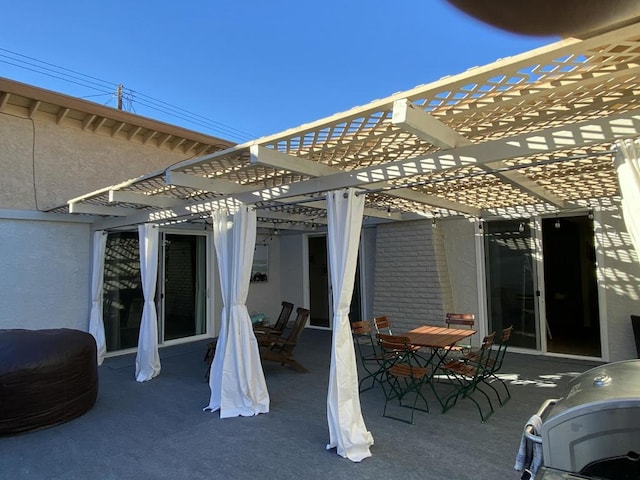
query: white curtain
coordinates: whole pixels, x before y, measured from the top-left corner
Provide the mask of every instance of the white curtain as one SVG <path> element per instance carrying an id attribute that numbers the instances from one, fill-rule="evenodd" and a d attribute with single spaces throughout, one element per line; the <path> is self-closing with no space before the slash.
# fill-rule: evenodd
<path id="1" fill-rule="evenodd" d="M 614 163 L 616 169 L 622 197 L 622 209 L 624 221 L 628 232 L 630 236 L 638 257 L 640 260 L 640 139 L 629 139 L 625 140 L 618 140 L 616 143 L 617 151 Z"/>
<path id="2" fill-rule="evenodd" d="M 159 374 L 161 369 L 158 348 L 158 338 L 157 315 L 155 304 L 155 294 L 157 278 L 158 264 L 159 230 L 157 225 L 151 224 L 138 225 L 140 249 L 140 264 L 144 303 L 140 328 L 136 361 L 136 381 L 141 382 L 150 380 Z"/>
<path id="3" fill-rule="evenodd" d="M 96 342 L 97 350 L 97 364 L 102 365 L 106 351 L 106 345 L 104 324 L 103 317 L 103 287 L 104 259 L 106 248 L 107 232 L 103 231 L 95 231 L 93 237 L 93 251 L 92 274 L 92 303 L 89 322 L 89 331 L 93 336 Z"/>
<path id="4" fill-rule="evenodd" d="M 345 191 L 330 192 L 327 197 L 328 233 L 330 270 L 333 300 L 333 335 L 327 407 L 330 441 L 326 448 L 337 447 L 337 454 L 356 462 L 371 456 L 370 447 L 374 443 L 372 435 L 366 428 L 361 411 L 356 360 L 348 314 L 353 292 L 361 227 L 364 208 L 364 195 L 356 196 L 354 190 L 350 189 Z"/>
<path id="5" fill-rule="evenodd" d="M 214 357 L 211 367 L 209 381 L 211 395 L 209 404 L 204 410 L 220 411 L 220 418 L 226 418 L 240 416 L 250 416 L 268 412 L 270 401 L 262 368 L 257 342 L 253 332 L 250 318 L 246 305 L 256 238 L 256 211 L 244 206 L 234 216 L 231 223 L 226 213 L 218 211 L 213 214 L 213 231 L 223 302 L 221 325 Z"/>

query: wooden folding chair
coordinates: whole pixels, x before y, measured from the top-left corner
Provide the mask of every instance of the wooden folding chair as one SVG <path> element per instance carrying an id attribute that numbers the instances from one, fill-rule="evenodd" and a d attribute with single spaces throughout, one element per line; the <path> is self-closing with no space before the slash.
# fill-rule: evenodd
<path id="1" fill-rule="evenodd" d="M 430 368 L 422 365 L 408 337 L 395 335 L 378 334 L 379 343 L 383 352 L 384 360 L 383 367 L 386 381 L 381 383 L 385 396 L 385 404 L 382 416 L 414 424 L 414 410 L 429 412 L 428 403 L 422 392 L 422 386 L 430 379 Z M 397 400 L 399 405 L 410 409 L 411 413 L 409 420 L 387 413 L 389 402 Z M 409 405 L 403 402 L 408 396 L 413 398 Z M 424 408 L 418 406 L 419 398 L 424 404 Z"/>
<path id="2" fill-rule="evenodd" d="M 495 352 L 487 361 L 487 371 L 483 377 L 482 382 L 491 388 L 495 393 L 501 407 L 511 398 L 510 392 L 506 383 L 498 374 L 499 371 L 502 367 L 508 344 L 513 330 L 513 325 L 503 329 L 500 337 L 497 343 L 498 347 Z M 479 363 L 481 360 L 481 351 L 475 351 L 463 356 L 462 360 L 468 363 Z M 497 389 L 491 384 L 496 381 L 499 382 L 503 387 L 505 391 L 505 398 L 502 399 Z M 495 347 L 496 342 L 493 343 Z"/>
<path id="3" fill-rule="evenodd" d="M 351 322 L 351 326 L 354 345 L 366 374 L 359 382 L 359 392 L 364 392 L 374 387 L 376 382 L 381 383 L 384 372 L 384 358 L 371 334 L 371 321 L 367 320 Z M 372 385 L 362 390 L 363 382 L 370 380 Z"/>
<path id="4" fill-rule="evenodd" d="M 452 381 L 454 389 L 442 402 L 444 413 L 456 404 L 459 398 L 466 398 L 472 401 L 476 406 L 480 414 L 483 423 L 495 412 L 491 401 L 488 395 L 479 385 L 489 373 L 490 369 L 489 365 L 491 358 L 492 347 L 496 333 L 494 332 L 484 338 L 480 348 L 477 362 L 466 362 L 459 359 L 453 359 L 440 367 Z M 480 404 L 473 396 L 477 391 L 486 398 L 489 408 L 489 412 L 485 415 Z"/>
<path id="5" fill-rule="evenodd" d="M 466 328 L 473 329 L 475 322 L 475 318 L 474 314 L 464 313 L 446 313 L 445 318 L 445 323 L 448 328 Z M 451 353 L 463 354 L 467 353 L 472 349 L 470 337 L 464 340 L 465 343 L 460 342 L 455 345 L 447 347 L 447 350 Z"/>
<path id="6" fill-rule="evenodd" d="M 272 327 L 268 327 L 261 325 L 255 325 L 253 328 L 256 335 L 261 335 L 265 334 L 270 335 L 281 335 L 286 328 L 294 308 L 294 304 L 286 301 L 281 302 L 282 307 L 279 315 L 275 323 Z"/>
<path id="7" fill-rule="evenodd" d="M 291 366 L 298 372 L 306 373 L 309 371 L 293 358 L 293 352 L 300 336 L 305 327 L 310 311 L 299 307 L 297 310 L 297 315 L 292 326 L 287 335 L 278 337 L 270 336 L 270 340 L 268 344 L 260 344 L 260 353 L 261 359 L 280 363 L 282 365 L 287 365 Z"/>

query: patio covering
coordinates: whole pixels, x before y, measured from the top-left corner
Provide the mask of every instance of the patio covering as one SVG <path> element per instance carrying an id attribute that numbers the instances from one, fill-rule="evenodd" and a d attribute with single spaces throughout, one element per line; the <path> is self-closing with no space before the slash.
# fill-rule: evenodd
<path id="1" fill-rule="evenodd" d="M 306 125 L 171 165 L 165 169 L 72 199 L 67 206 L 52 211 L 97 215 L 94 228 L 107 229 L 140 224 L 204 223 L 212 210 L 237 210 L 241 204 L 255 207 L 258 227 L 304 230 L 327 224 L 327 193 L 355 187 L 364 202 L 362 210 L 366 222 L 407 220 L 460 216 L 474 219 L 551 215 L 566 211 L 617 208 L 620 192 L 613 160 L 614 141 L 640 136 L 640 22 L 582 38 L 571 38 L 397 94 Z M 328 446 L 337 446 L 339 453 L 355 460 L 366 458 L 372 440 L 355 410 L 340 418 L 340 406 L 352 385 L 332 376 L 328 404 L 331 439 Z M 341 345 L 349 343 L 348 331 L 340 335 L 344 312 L 336 305 L 335 361 L 339 361 Z M 348 438 L 338 438 L 351 423 L 357 426 L 356 455 L 350 455 Z M 238 276 L 228 288 L 241 289 Z M 342 226 L 335 231 L 339 236 L 349 231 Z M 212 390 L 212 409 L 219 407 Z M 235 303 L 228 303 L 225 295 L 225 308 L 235 308 Z M 352 349 L 344 358 L 351 362 Z M 233 325 L 244 328 L 245 321 Z"/>
<path id="2" fill-rule="evenodd" d="M 218 203 L 226 206 L 240 202 L 257 206 L 258 227 L 304 229 L 326 224 L 326 191 L 356 186 L 367 191 L 364 213 L 366 222 L 407 220 L 455 215 L 473 218 L 499 216 L 522 217 L 582 209 L 606 208 L 620 199 L 610 146 L 617 140 L 639 135 L 640 23 L 636 23 L 587 38 L 571 38 L 436 81 L 299 127 L 172 165 L 164 170 L 77 197 L 55 210 L 98 215 L 97 229 L 144 223 L 201 222 Z"/>

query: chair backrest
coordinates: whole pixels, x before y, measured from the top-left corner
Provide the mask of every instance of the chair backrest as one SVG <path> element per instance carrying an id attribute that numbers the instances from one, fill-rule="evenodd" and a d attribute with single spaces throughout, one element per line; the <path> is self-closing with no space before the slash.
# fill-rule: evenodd
<path id="1" fill-rule="evenodd" d="M 391 323 L 387 316 L 378 316 L 374 318 L 374 325 L 376 329 L 376 334 L 383 334 L 392 335 Z"/>
<path id="2" fill-rule="evenodd" d="M 480 368 L 476 369 L 479 371 L 487 369 L 490 363 L 490 359 L 493 345 L 495 337 L 495 332 L 492 333 L 484 337 L 479 351 L 478 365 Z"/>
<path id="3" fill-rule="evenodd" d="M 378 343 L 384 354 L 385 360 L 396 360 L 401 358 L 407 354 L 412 354 L 413 352 L 411 348 L 410 339 L 407 337 L 399 335 L 393 335 L 378 333 L 376 336 Z"/>
<path id="4" fill-rule="evenodd" d="M 367 335 L 371 336 L 371 322 L 368 320 L 359 321 L 351 322 L 351 327 L 353 335 Z"/>
<path id="5" fill-rule="evenodd" d="M 272 329 L 281 331 L 285 329 L 288 323 L 294 307 L 294 304 L 286 301 L 281 301 L 282 308 L 278 317 Z"/>
<path id="6" fill-rule="evenodd" d="M 513 325 L 503 329 L 502 334 L 500 338 L 498 343 L 498 347 L 493 367 L 493 372 L 497 372 L 501 368 L 507 348 L 508 343 L 510 339 L 513 329 Z"/>
<path id="7" fill-rule="evenodd" d="M 475 318 L 474 314 L 464 313 L 446 313 L 445 320 L 446 325 L 450 328 L 453 324 L 457 327 L 464 326 L 472 329 L 475 323 Z"/>
<path id="8" fill-rule="evenodd" d="M 302 331 L 304 330 L 307 320 L 310 314 L 310 310 L 300 307 L 296 309 L 297 315 L 291 328 L 288 334 L 286 339 L 287 341 L 286 345 L 281 350 L 288 351 L 292 351 L 296 344 Z"/>
<path id="9" fill-rule="evenodd" d="M 371 321 L 367 320 L 363 320 L 361 321 L 351 322 L 351 325 L 353 340 L 360 356 L 363 357 L 376 351 L 375 344 L 371 335 L 372 328 L 371 325 Z"/>

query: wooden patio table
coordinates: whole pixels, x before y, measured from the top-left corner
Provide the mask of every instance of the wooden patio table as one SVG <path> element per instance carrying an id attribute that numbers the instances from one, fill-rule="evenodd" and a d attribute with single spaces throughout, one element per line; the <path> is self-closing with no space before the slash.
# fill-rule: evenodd
<path id="1" fill-rule="evenodd" d="M 473 335 L 476 331 L 472 329 L 459 329 L 425 325 L 416 328 L 402 335 L 408 337 L 412 345 L 430 349 L 430 355 L 428 358 L 428 363 L 431 367 L 430 377 L 428 382 L 440 404 L 444 410 L 444 405 L 433 383 L 433 379 L 437 371 L 445 359 L 446 355 L 449 351 L 448 347 L 452 347 L 458 342 Z"/>

